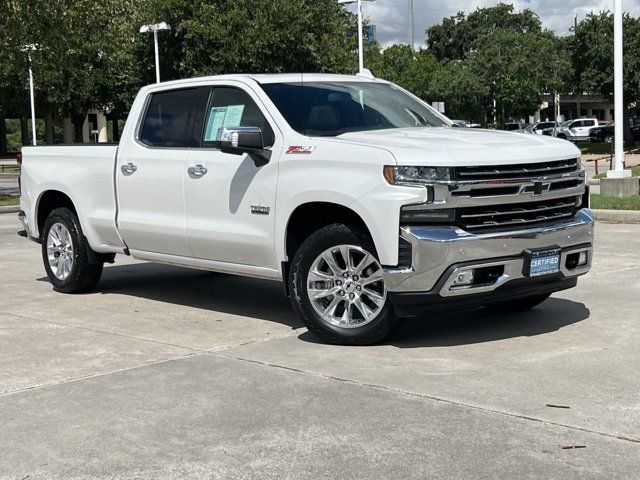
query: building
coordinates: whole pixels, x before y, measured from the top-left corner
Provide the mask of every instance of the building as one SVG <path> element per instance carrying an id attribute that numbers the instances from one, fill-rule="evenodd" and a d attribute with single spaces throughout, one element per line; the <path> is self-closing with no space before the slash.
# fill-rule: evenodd
<path id="1" fill-rule="evenodd" d="M 597 96 L 586 94 L 576 95 L 578 94 L 560 96 L 560 121 L 570 120 L 580 118 L 596 118 L 601 121 L 613 121 L 614 115 L 614 105 L 609 101 Z M 555 117 L 556 105 L 554 99 L 554 95 L 543 95 L 543 103 L 538 111 L 529 119 L 531 123 L 542 121 L 554 121 Z"/>

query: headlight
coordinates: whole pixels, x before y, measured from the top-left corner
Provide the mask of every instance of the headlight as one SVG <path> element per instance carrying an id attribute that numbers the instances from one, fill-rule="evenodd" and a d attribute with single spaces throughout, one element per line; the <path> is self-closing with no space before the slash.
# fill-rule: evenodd
<path id="1" fill-rule="evenodd" d="M 410 166 L 384 166 L 384 176 L 388 183 L 395 185 L 425 185 L 452 180 L 452 169 L 445 167 L 432 167 Z"/>

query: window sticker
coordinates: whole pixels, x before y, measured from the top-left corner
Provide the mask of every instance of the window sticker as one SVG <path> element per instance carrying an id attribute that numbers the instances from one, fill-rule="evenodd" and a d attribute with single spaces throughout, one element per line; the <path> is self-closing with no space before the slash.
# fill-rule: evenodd
<path id="1" fill-rule="evenodd" d="M 245 105 L 231 105 L 227 107 L 226 116 L 225 115 L 223 126 L 227 127 L 231 127 L 240 126 L 241 121 Z"/>
<path id="2" fill-rule="evenodd" d="M 205 136 L 205 141 L 215 141 L 217 134 L 218 130 L 223 126 L 227 110 L 227 107 L 212 107 L 209 114 Z"/>
<path id="3" fill-rule="evenodd" d="M 243 105 L 230 105 L 223 107 L 212 107 L 209 114 L 206 128 L 204 141 L 210 142 L 216 140 L 218 130 L 223 127 L 233 127 L 240 126 L 245 106 Z"/>

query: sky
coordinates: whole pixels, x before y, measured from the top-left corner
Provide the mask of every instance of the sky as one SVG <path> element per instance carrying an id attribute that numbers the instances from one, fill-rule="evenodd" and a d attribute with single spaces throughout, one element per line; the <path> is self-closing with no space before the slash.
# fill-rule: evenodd
<path id="1" fill-rule="evenodd" d="M 569 33 L 569 28 L 573 25 L 576 15 L 579 20 L 592 11 L 613 10 L 614 0 L 501 0 L 506 3 L 511 3 L 519 10 L 529 8 L 538 14 L 542 21 L 543 25 L 561 35 Z M 377 0 L 373 2 L 363 1 L 363 13 L 376 27 L 379 42 L 384 46 L 394 43 L 408 43 L 408 32 L 409 28 L 408 13 L 408 0 Z M 428 26 L 441 22 L 442 18 L 453 15 L 460 11 L 470 12 L 477 8 L 496 5 L 500 0 L 413 0 L 414 6 L 414 19 L 415 43 L 417 47 L 424 43 L 424 32 Z M 640 15 L 640 0 L 623 0 L 624 10 L 635 16 Z M 355 11 L 354 7 L 350 6 L 351 11 Z"/>

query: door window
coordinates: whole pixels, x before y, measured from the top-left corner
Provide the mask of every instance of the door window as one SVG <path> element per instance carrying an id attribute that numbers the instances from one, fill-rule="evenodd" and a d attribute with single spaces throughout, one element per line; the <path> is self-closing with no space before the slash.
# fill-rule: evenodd
<path id="1" fill-rule="evenodd" d="M 593 120 L 585 120 L 584 122 L 584 126 L 587 127 L 591 127 L 595 125 L 595 121 Z"/>
<path id="2" fill-rule="evenodd" d="M 274 132 L 260 109 L 247 92 L 238 88 L 228 87 L 214 87 L 212 91 L 204 122 L 203 147 L 211 147 L 216 138 L 219 129 L 225 127 L 259 127 L 262 131 L 265 146 L 272 146 L 275 140 Z"/>
<path id="3" fill-rule="evenodd" d="M 207 99 L 202 97 L 207 92 L 201 88 L 189 88 L 177 90 L 165 91 L 152 94 L 140 133 L 140 140 L 145 144 L 156 147 L 199 147 L 199 132 L 198 123 L 202 123 L 197 119 L 201 116 L 199 110 Z"/>

